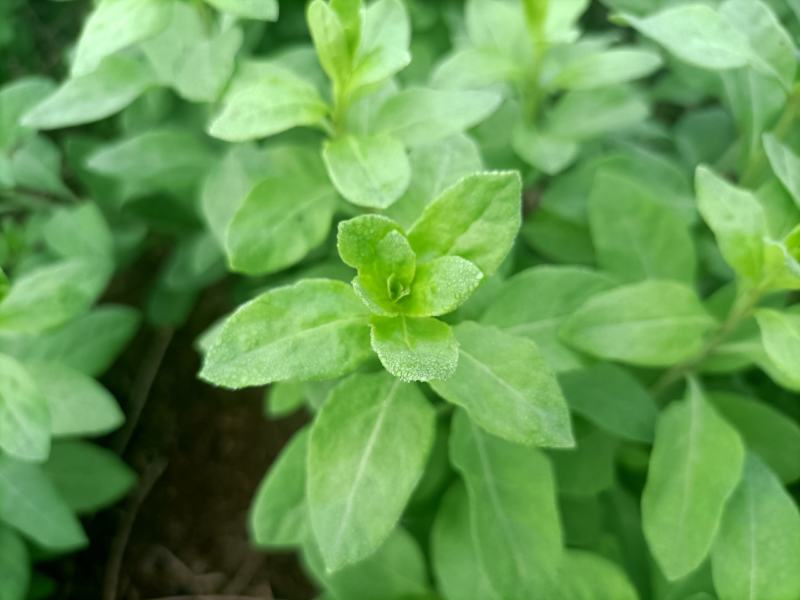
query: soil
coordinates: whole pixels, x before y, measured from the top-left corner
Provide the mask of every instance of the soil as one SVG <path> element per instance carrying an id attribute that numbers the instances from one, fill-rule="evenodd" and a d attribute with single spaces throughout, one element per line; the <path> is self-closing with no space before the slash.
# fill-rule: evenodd
<path id="1" fill-rule="evenodd" d="M 198 381 L 199 358 L 193 346 L 198 335 L 226 309 L 219 286 L 201 297 L 186 325 L 175 331 L 145 329 L 103 380 L 119 400 L 128 416 L 127 427 L 103 442 L 111 448 L 122 451 L 123 459 L 141 475 L 138 486 L 124 502 L 84 523 L 92 545 L 84 551 L 42 567 L 59 585 L 57 600 L 148 600 L 179 596 L 188 600 L 214 597 L 227 600 L 243 598 L 306 600 L 316 594 L 294 555 L 259 552 L 250 545 L 247 528 L 248 507 L 261 480 L 290 436 L 308 420 L 302 413 L 277 421 L 269 421 L 262 412 L 264 390 L 225 391 Z M 126 281 L 125 288 L 137 287 L 137 281 Z"/>

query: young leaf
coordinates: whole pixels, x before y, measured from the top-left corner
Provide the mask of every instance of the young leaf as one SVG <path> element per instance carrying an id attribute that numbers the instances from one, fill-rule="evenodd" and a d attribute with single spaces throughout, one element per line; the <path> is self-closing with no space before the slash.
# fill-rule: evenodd
<path id="1" fill-rule="evenodd" d="M 552 367 L 557 371 L 569 370 L 582 366 L 583 362 L 580 356 L 559 340 L 558 331 L 564 320 L 594 295 L 613 288 L 617 282 L 607 275 L 581 267 L 544 265 L 528 269 L 517 274 L 506 281 L 480 321 L 498 327 L 513 335 L 527 337 L 536 343 Z"/>
<path id="2" fill-rule="evenodd" d="M 417 318 L 401 315 L 393 317 L 373 316 L 371 323 L 371 344 L 383 365 L 389 373 L 405 381 L 426 381 L 450 378 L 455 371 L 458 360 L 458 344 L 450 326 L 443 322 L 433 318 Z"/>
<path id="3" fill-rule="evenodd" d="M 800 563 L 800 514 L 794 501 L 775 475 L 756 456 L 748 455 L 745 461 L 742 479 L 727 505 L 711 554 L 711 561 L 714 584 L 722 600 L 733 600 L 741 598 L 800 598 L 800 573 L 793 567 Z"/>
<path id="4" fill-rule="evenodd" d="M 766 233 L 766 223 L 763 210 L 755 197 L 748 191 L 738 188 L 724 180 L 705 167 L 698 167 L 696 174 L 696 182 L 698 207 L 703 218 L 714 233 L 721 252 L 728 263 L 740 276 L 752 282 L 758 282 L 763 275 L 764 253 L 764 237 Z"/>
<path id="5" fill-rule="evenodd" d="M 555 575 L 563 554 L 562 538 L 552 471 L 546 457 L 535 448 L 513 444 L 487 434 L 472 423 L 465 413 L 458 411 L 454 418 L 451 436 L 451 459 L 465 481 L 468 493 L 473 534 L 482 566 L 492 586 L 502 598 L 512 600 L 529 599 L 545 586 Z"/>
<path id="6" fill-rule="evenodd" d="M 333 280 L 309 279 L 291 286 L 278 288 L 263 294 L 239 308 L 225 323 L 216 341 L 207 354 L 200 376 L 211 383 L 232 388 L 260 385 L 287 379 L 321 379 L 337 377 L 350 371 L 370 356 L 368 312 L 349 285 Z"/>
<path id="7" fill-rule="evenodd" d="M 554 79 L 551 85 L 569 90 L 590 89 L 622 83 L 649 75 L 662 65 L 662 60 L 659 54 L 648 50 L 621 48 L 615 48 L 581 56 L 567 63 Z"/>
<path id="8" fill-rule="evenodd" d="M 81 526 L 40 466 L 16 460 L 6 455 L 0 455 L 0 519 L 13 527 L 27 537 L 46 549 L 57 551 L 75 550 L 86 545 L 88 541 Z"/>
<path id="9" fill-rule="evenodd" d="M 485 600 L 499 600 L 499 596 L 493 589 L 480 563 L 476 542 L 473 538 L 470 519 L 469 502 L 466 490 L 462 483 L 457 482 L 451 485 L 442 500 L 431 529 L 431 550 L 433 569 L 439 587 L 447 600 L 464 600 L 475 597 Z"/>
<path id="10" fill-rule="evenodd" d="M 800 208 L 800 158 L 787 146 L 771 134 L 765 134 L 763 138 L 764 148 L 767 154 L 771 166 L 775 174 L 792 197 L 796 205 Z"/>
<path id="11" fill-rule="evenodd" d="M 375 128 L 377 132 L 387 134 L 410 146 L 429 144 L 473 127 L 482 121 L 497 109 L 501 98 L 496 93 L 481 91 L 470 91 L 438 90 L 423 88 L 409 88 L 396 94 L 384 103 L 376 117 Z"/>
<path id="12" fill-rule="evenodd" d="M 384 373 L 365 375 L 355 375 L 345 380 L 334 389 L 315 420 L 309 437 L 307 486 L 309 508 L 313 531 L 329 571 L 335 571 L 370 556 L 384 543 L 396 525 L 413 489 L 421 477 L 434 437 L 435 413 L 417 387 L 397 380 Z"/>
<path id="13" fill-rule="evenodd" d="M 254 70 L 254 74 L 243 74 L 240 81 L 234 80 L 229 91 L 223 100 L 223 109 L 210 124 L 209 135 L 230 142 L 240 142 L 267 137 L 298 126 L 320 125 L 326 115 L 328 108 L 312 84 L 288 70 L 273 64 L 261 63 Z"/>
<path id="14" fill-rule="evenodd" d="M 548 113 L 545 124 L 546 133 L 556 139 L 570 141 L 583 140 L 629 128 L 641 122 L 647 117 L 649 109 L 640 93 L 627 86 L 619 85 L 593 90 L 581 90 L 569 92 L 562 96 Z"/>
<path id="15" fill-rule="evenodd" d="M 366 138 L 350 135 L 346 135 L 324 144 L 323 155 L 331 180 L 342 195 L 355 205 L 372 208 L 385 209 L 395 202 L 406 190 L 409 184 L 411 175 L 409 160 L 402 144 L 390 137 L 383 136 Z"/>
<path id="16" fill-rule="evenodd" d="M 379 259 L 379 244 L 391 232 L 402 232 L 401 228 L 393 221 L 385 216 L 374 214 L 365 214 L 339 223 L 337 235 L 337 249 L 342 260 L 348 265 L 356 269 L 363 269 Z"/>
<path id="17" fill-rule="evenodd" d="M 553 589 L 548 590 L 547 597 L 556 600 L 603 600 L 613 598 L 617 600 L 637 600 L 639 596 L 635 588 L 629 580 L 625 573 L 616 562 L 597 554 L 583 550 L 576 550 L 572 549 L 567 551 L 559 572 L 558 583 Z"/>
<path id="18" fill-rule="evenodd" d="M 148 88 L 155 83 L 153 74 L 146 64 L 128 56 L 114 56 L 104 60 L 96 70 L 86 75 L 69 79 L 57 89 L 22 116 L 22 124 L 28 127 L 41 130 L 62 128 L 101 120 L 118 112 L 130 104 Z"/>
<path id="19" fill-rule="evenodd" d="M 800 479 L 800 427 L 787 416 L 764 402 L 727 392 L 715 392 L 709 394 L 709 398 L 722 416 L 738 430 L 749 450 L 757 454 L 786 484 Z"/>
<path id="20" fill-rule="evenodd" d="M 376 84 L 387 79 L 408 65 L 412 59 L 409 50 L 411 28 L 404 4 L 399 0 L 378 0 L 366 8 L 360 42 L 354 60 L 351 86 L 355 89 L 365 86 Z"/>
<path id="21" fill-rule="evenodd" d="M 589 217 L 593 242 L 600 267 L 624 280 L 633 281 L 644 279 L 672 279 L 688 284 L 694 281 L 696 260 L 693 242 L 688 228 L 675 214 L 651 198 L 646 190 L 629 179 L 602 169 L 596 176 L 589 200 Z"/>
<path id="22" fill-rule="evenodd" d="M 458 256 L 442 256 L 431 261 L 417 265 L 410 294 L 399 302 L 402 312 L 413 317 L 439 316 L 452 312 L 467 300 L 478 287 L 483 278 L 483 273 L 471 262 Z"/>
<path id="23" fill-rule="evenodd" d="M 234 16 L 245 19 L 251 19 L 265 21 L 275 21 L 278 19 L 279 7 L 277 0 L 205 0 L 216 9 Z"/>
<path id="24" fill-rule="evenodd" d="M 305 429 L 295 435 L 283 450 L 260 485 L 250 510 L 249 525 L 252 539 L 260 547 L 271 548 L 302 545 L 309 532 L 305 485 L 306 485 L 306 467 L 308 440 L 308 430 Z"/>
<path id="25" fill-rule="evenodd" d="M 715 327 L 715 320 L 707 313 L 693 290 L 680 283 L 657 280 L 650 280 L 625 286 L 593 296 L 567 319 L 560 331 L 563 340 L 576 348 L 595 356 L 642 366 L 668 366 L 696 355 L 702 348 L 705 336 Z"/>
<path id="26" fill-rule="evenodd" d="M 582 370 L 570 371 L 563 374 L 558 378 L 570 407 L 576 412 L 608 431 L 626 439 L 642 442 L 650 442 L 653 438 L 658 411 L 658 406 L 647 390 L 631 375 L 625 370 L 611 364 L 599 364 Z"/>
<path id="27" fill-rule="evenodd" d="M 168 24 L 173 5 L 171 0 L 101 0 L 86 22 L 77 45 L 75 56 L 71 71 L 72 76 L 79 77 L 94 71 L 105 57 L 131 46 L 138 42 L 156 34 Z"/>
<path id="28" fill-rule="evenodd" d="M 97 436 L 108 433 L 118 428 L 124 421 L 124 415 L 112 395 L 95 380 L 72 368 L 55 362 L 43 361 L 25 362 L 25 367 L 36 382 L 41 393 L 46 400 L 50 415 L 50 431 L 54 437 Z"/>
<path id="29" fill-rule="evenodd" d="M 342 88 L 350 75 L 352 67 L 352 56 L 346 28 L 339 15 L 325 0 L 314 0 L 308 5 L 307 14 L 307 21 L 310 32 L 320 63 L 328 76 L 338 88 Z"/>
<path id="30" fill-rule="evenodd" d="M 70 509 L 80 514 L 93 513 L 118 501 L 132 488 L 136 480 L 136 475 L 116 454 L 99 446 L 79 441 L 55 443 L 50 458 L 42 467 Z"/>
<path id="31" fill-rule="evenodd" d="M 798 367 L 800 363 L 800 315 L 787 313 L 771 309 L 761 309 L 755 314 L 761 331 L 763 343 L 767 354 L 779 372 L 783 373 L 786 377 L 793 378 L 797 377 Z"/>
<path id="32" fill-rule="evenodd" d="M 671 580 L 685 576 L 699 566 L 708 554 L 717 532 L 724 507 L 740 479 L 744 457 L 744 448 L 737 432 L 722 419 L 708 402 L 698 384 L 693 381 L 689 385 L 688 398 L 667 408 L 659 419 L 645 488 L 642 499 L 642 517 L 644 530 L 649 546 L 663 573 Z"/>
<path id="33" fill-rule="evenodd" d="M 0 449 L 12 456 L 29 461 L 42 461 L 47 458 L 50 448 L 50 418 L 47 400 L 38 386 L 33 376 L 16 359 L 0 353 Z"/>
<path id="34" fill-rule="evenodd" d="M 629 14 L 625 14 L 625 20 L 643 34 L 659 43 L 680 59 L 698 67 L 714 70 L 731 69 L 746 66 L 750 60 L 748 39 L 732 25 L 729 20 L 713 8 L 702 4 L 686 4 L 667 8 L 646 18 L 638 18 Z"/>
<path id="35" fill-rule="evenodd" d="M 459 358 L 457 370 L 449 379 L 430 383 L 434 390 L 445 399 L 464 408 L 473 420 L 490 433 L 516 443 L 554 447 L 570 447 L 574 445 L 567 406 L 555 376 L 541 355 L 535 343 L 477 323 L 465 322 L 454 328 L 459 345 Z"/>
<path id="36" fill-rule="evenodd" d="M 439 256 L 456 255 L 471 261 L 487 276 L 495 271 L 510 250 L 519 228 L 521 219 L 521 180 L 516 172 L 485 172 L 466 177 L 447 189 L 427 207 L 408 233 L 408 238 L 421 261 L 430 260 Z"/>

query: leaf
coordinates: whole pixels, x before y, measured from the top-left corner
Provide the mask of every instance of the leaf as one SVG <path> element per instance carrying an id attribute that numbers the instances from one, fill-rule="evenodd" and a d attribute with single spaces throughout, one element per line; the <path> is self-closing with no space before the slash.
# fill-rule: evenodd
<path id="1" fill-rule="evenodd" d="M 38 386 L 33 376 L 16 359 L 0 353 L 0 448 L 10 455 L 23 460 L 39 462 L 47 458 L 50 448 L 50 418 L 47 401 Z"/>
<path id="2" fill-rule="evenodd" d="M 232 82 L 230 89 L 224 98 L 222 110 L 209 125 L 209 135 L 230 142 L 240 142 L 267 137 L 298 126 L 309 126 L 321 124 L 327 113 L 327 107 L 312 84 L 286 69 L 270 63 L 259 63 L 256 72 L 250 76 L 241 75 Z"/>
<path id="3" fill-rule="evenodd" d="M 556 494 L 552 471 L 546 458 L 538 449 L 513 444 L 494 437 L 478 429 L 463 412 L 458 411 L 454 418 L 451 436 L 451 459 L 464 480 L 468 491 L 473 535 L 483 569 L 499 597 L 510 600 L 530 598 L 555 576 L 563 554 L 561 528 L 556 503 Z"/>
<path id="4" fill-rule="evenodd" d="M 553 369 L 560 371 L 577 368 L 583 365 L 583 359 L 559 340 L 558 331 L 564 321 L 593 295 L 612 289 L 616 283 L 610 276 L 581 267 L 544 265 L 524 270 L 506 281 L 482 317 L 481 322 L 498 327 L 511 334 L 528 338 L 535 342 Z"/>
<path id="5" fill-rule="evenodd" d="M 800 315 L 785 313 L 771 309 L 760 309 L 755 315 L 761 330 L 764 349 L 778 371 L 786 377 L 791 379 L 796 378 L 800 364 Z"/>
<path id="6" fill-rule="evenodd" d="M 616 600 L 638 600 L 639 595 L 624 572 L 616 562 L 597 554 L 583 550 L 570 549 L 566 553 L 559 574 L 557 589 L 548 590 L 548 598 L 555 600 L 604 600 L 612 598 Z"/>
<path id="7" fill-rule="evenodd" d="M 602 169 L 596 176 L 588 203 L 592 238 L 600 267 L 625 281 L 635 281 L 645 279 L 672 279 L 691 285 L 694 281 L 696 260 L 693 241 L 689 229 L 674 213 L 653 200 L 646 189 L 639 186 L 632 181 Z"/>
<path id="8" fill-rule="evenodd" d="M 144 63 L 127 56 L 114 56 L 104 60 L 96 70 L 86 75 L 69 79 L 51 94 L 23 115 L 21 123 L 27 127 L 41 130 L 56 129 L 98 121 L 118 112 L 130 104 L 154 83 L 154 76 Z"/>
<path id="9" fill-rule="evenodd" d="M 0 331 L 24 333 L 35 333 L 58 325 L 87 311 L 105 287 L 110 274 L 110 265 L 104 261 L 81 258 L 64 260 L 35 269 L 18 278 L 13 284 L 8 294 L 0 304 Z"/>
<path id="10" fill-rule="evenodd" d="M 249 525 L 251 537 L 260 548 L 278 548 L 302 545 L 309 531 L 309 520 L 306 498 L 306 465 L 309 431 L 305 429 L 294 435 L 273 464 L 259 487 L 250 510 Z"/>
<path id="11" fill-rule="evenodd" d="M 375 131 L 398 139 L 408 146 L 416 146 L 433 143 L 447 137 L 466 130 L 478 124 L 496 110 L 501 98 L 494 92 L 476 91 L 439 90 L 423 88 L 408 88 L 394 95 L 383 104 L 377 115 L 375 123 Z"/>
<path id="12" fill-rule="evenodd" d="M 708 554 L 717 532 L 724 507 L 740 479 L 744 457 L 744 448 L 736 431 L 722 419 L 707 401 L 697 383 L 693 381 L 689 385 L 688 398 L 667 408 L 659 418 L 647 479 L 642 498 L 642 520 L 645 534 L 650 548 L 663 573 L 671 580 L 685 576 L 699 566 Z"/>
<path id="13" fill-rule="evenodd" d="M 272 176 L 264 179 L 251 189 L 234 215 L 227 229 L 226 249 L 231 270 L 252 275 L 261 275 L 275 272 L 302 261 L 311 250 L 324 242 L 330 229 L 336 198 L 333 188 L 328 183 L 322 183 L 311 177 L 299 178 L 292 173 L 284 176 Z"/>
<path id="14" fill-rule="evenodd" d="M 279 7 L 277 0 L 205 0 L 218 10 L 240 18 L 267 21 L 275 21 L 278 19 Z"/>
<path id="15" fill-rule="evenodd" d="M 613 487 L 615 480 L 615 454 L 618 444 L 616 439 L 602 430 L 587 426 L 577 427 L 571 448 L 561 448 L 548 452 L 555 474 L 559 494 L 591 498 Z"/>
<path id="16" fill-rule="evenodd" d="M 337 190 L 349 201 L 359 206 L 382 209 L 389 207 L 405 192 L 409 185 L 411 174 L 409 161 L 403 145 L 393 138 L 384 136 L 366 138 L 348 135 L 325 143 L 323 147 L 323 156 L 330 177 Z"/>
<path id="17" fill-rule="evenodd" d="M 417 265 L 410 294 L 398 303 L 403 313 L 415 317 L 439 316 L 452 312 L 467 300 L 477 288 L 483 279 L 483 273 L 471 262 L 458 256 L 442 256 L 431 261 Z"/>
<path id="18" fill-rule="evenodd" d="M 786 415 L 762 401 L 726 392 L 712 392 L 708 397 L 722 416 L 739 431 L 748 449 L 757 454 L 786 484 L 800 479 L 800 427 Z"/>
<path id="19" fill-rule="evenodd" d="M 800 158 L 791 149 L 772 134 L 766 134 L 763 138 L 763 144 L 773 171 L 785 188 L 791 195 L 796 205 L 800 208 Z"/>
<path id="20" fill-rule="evenodd" d="M 520 444 L 556 447 L 572 447 L 574 443 L 567 405 L 554 374 L 542 357 L 535 343 L 477 323 L 465 322 L 454 328 L 459 345 L 459 361 L 455 373 L 448 380 L 431 382 L 431 387 L 443 398 L 465 409 L 473 421 L 492 434 Z"/>
<path id="21" fill-rule="evenodd" d="M 721 253 L 730 266 L 742 277 L 752 282 L 758 282 L 763 275 L 764 254 L 763 239 L 766 234 L 766 223 L 763 211 L 756 198 L 748 191 L 738 188 L 722 179 L 707 168 L 700 166 L 696 173 L 696 182 L 698 205 L 701 214 L 715 235 Z"/>
<path id="22" fill-rule="evenodd" d="M 31 567 L 29 553 L 23 541 L 10 529 L 4 526 L 0 526 L 0 556 L 4 557 L 0 565 L 0 578 L 3 582 L 3 587 L 0 591 L 0 600 L 23 600 L 28 597 L 28 593 L 31 576 Z"/>
<path id="23" fill-rule="evenodd" d="M 401 302 L 409 293 L 416 269 L 416 257 L 404 235 L 397 231 L 389 231 L 375 246 L 375 253 L 370 262 L 360 265 L 358 269 L 359 274 L 352 283 L 356 292 L 374 314 L 383 315 L 395 315 L 402 312 Z"/>
<path id="24" fill-rule="evenodd" d="M 652 51 L 632 48 L 614 48 L 578 57 L 574 60 L 569 61 L 559 72 L 553 81 L 552 86 L 571 90 L 586 89 L 592 89 L 625 82 L 647 76 L 659 68 L 663 64 L 660 55 Z"/>
<path id="25" fill-rule="evenodd" d="M 521 220 L 521 181 L 517 172 L 486 172 L 467 176 L 448 188 L 424 209 L 422 214 L 409 231 L 408 238 L 420 261 L 426 261 L 440 256 L 453 255 L 460 256 L 476 264 L 486 276 L 493 274 L 510 250 L 519 228 Z"/>
<path id="26" fill-rule="evenodd" d="M 156 34 L 168 24 L 172 8 L 172 2 L 165 0 L 101 0 L 86 22 L 79 38 L 71 71 L 73 78 L 85 75 L 95 70 L 104 58 Z"/>
<path id="27" fill-rule="evenodd" d="M 309 438 L 307 488 L 309 508 L 313 530 L 328 569 L 334 571 L 370 556 L 384 543 L 396 525 L 414 488 L 422 475 L 434 437 L 435 412 L 415 385 L 403 383 L 384 373 L 351 376 L 334 389 L 315 419 Z"/>
<path id="28" fill-rule="evenodd" d="M 88 541 L 79 522 L 49 480 L 40 466 L 16 460 L 8 456 L 0 455 L 0 518 L 24 535 L 46 549 L 56 551 L 74 550 L 86 545 Z"/>
<path id="29" fill-rule="evenodd" d="M 111 364 L 136 333 L 139 323 L 139 316 L 136 310 L 123 306 L 107 305 L 92 309 L 90 312 L 66 323 L 60 327 L 36 335 L 18 336 L 6 342 L 0 337 L 0 351 L 7 352 L 24 361 L 48 361 L 57 362 L 91 376 L 97 376 L 106 371 Z"/>
<path id="30" fill-rule="evenodd" d="M 337 235 L 337 250 L 344 263 L 356 269 L 364 269 L 379 259 L 380 242 L 388 235 L 393 232 L 403 233 L 401 228 L 392 220 L 384 216 L 376 214 L 365 214 L 339 223 Z"/>
<path id="31" fill-rule="evenodd" d="M 37 77 L 25 77 L 0 87 L 0 150 L 9 150 L 32 133 L 31 129 L 21 124 L 21 117 L 35 105 L 51 94 L 55 86 L 50 80 Z M 0 600 L 7 600 L 1 597 Z"/>
<path id="32" fill-rule="evenodd" d="M 72 195 L 61 180 L 61 153 L 58 147 L 46 137 L 34 136 L 25 140 L 20 147 L 16 149 L 11 158 L 11 175 L 14 185 L 23 188 L 28 188 L 61 197 L 68 197 Z"/>
<path id="33" fill-rule="evenodd" d="M 579 147 L 578 142 L 549 135 L 548 133 L 536 128 L 520 124 L 513 132 L 511 141 L 514 150 L 521 159 L 545 174 L 554 175 L 566 169 L 578 157 Z"/>
<path id="34" fill-rule="evenodd" d="M 136 475 L 116 454 L 104 448 L 81 441 L 69 441 L 54 444 L 50 458 L 42 467 L 70 509 L 80 514 L 90 514 L 115 503 L 131 490 L 136 481 Z"/>
<path id="35" fill-rule="evenodd" d="M 411 61 L 409 46 L 411 34 L 411 26 L 403 3 L 399 0 L 378 0 L 367 7 L 364 15 L 360 43 L 353 60 L 352 89 L 379 83 L 387 79 L 408 65 Z"/>
<path id="36" fill-rule="evenodd" d="M 94 203 L 86 202 L 76 206 L 58 209 L 54 212 L 44 225 L 43 230 L 44 239 L 49 248 L 64 258 L 81 257 L 99 257 L 105 259 L 113 257 L 114 245 L 112 233 L 99 208 Z M 80 231 L 80 235 L 75 234 Z"/>
<path id="37" fill-rule="evenodd" d="M 37 383 L 41 393 L 46 400 L 50 415 L 50 432 L 56 437 L 93 436 L 103 435 L 116 429 L 124 423 L 124 416 L 113 396 L 95 380 L 72 368 L 56 362 L 33 361 L 25 363 L 25 367 Z"/>
<path id="38" fill-rule="evenodd" d="M 346 28 L 337 12 L 324 0 L 313 0 L 307 7 L 307 20 L 309 29 L 319 61 L 325 72 L 334 84 L 340 88 L 344 85 L 350 75 L 352 68 L 352 56 Z"/>
<path id="39" fill-rule="evenodd" d="M 218 99 L 234 70 L 237 54 L 243 42 L 243 32 L 237 27 L 232 27 L 209 38 L 200 40 L 189 48 L 174 79 L 175 88 L 184 98 L 196 102 L 212 102 Z"/>
<path id="40" fill-rule="evenodd" d="M 792 598 L 800 596 L 800 575 L 794 567 L 800 560 L 800 514 L 794 501 L 774 474 L 756 457 L 748 455 L 745 461 L 742 479 L 726 507 L 718 534 L 711 552 L 711 560 L 714 585 L 722 600 L 769 598 Z"/>
<path id="41" fill-rule="evenodd" d="M 641 19 L 627 13 L 624 18 L 641 33 L 654 40 L 665 47 L 678 58 L 697 67 L 713 70 L 723 70 L 746 66 L 750 62 L 748 39 L 736 29 L 727 18 L 709 6 L 698 4 L 687 4 L 668 8 Z"/>
<path id="42" fill-rule="evenodd" d="M 404 381 L 428 381 L 436 379 L 447 379 L 454 373 L 458 360 L 458 344 L 450 326 L 434 318 L 415 318 L 402 315 L 394 317 L 373 316 L 371 323 L 371 343 L 381 362 L 388 372 Z"/>
<path id="43" fill-rule="evenodd" d="M 680 283 L 657 280 L 649 280 L 641 283 L 627 285 L 593 296 L 567 319 L 560 331 L 562 339 L 576 348 L 595 356 L 642 366 L 668 366 L 693 357 L 702 349 L 705 337 L 716 325 L 715 320 L 707 313 L 693 290 Z"/>
<path id="44" fill-rule="evenodd" d="M 216 341 L 207 354 L 200 377 L 212 383 L 232 388 L 260 385 L 288 379 L 321 379 L 337 377 L 352 370 L 371 355 L 368 336 L 368 312 L 349 285 L 333 280 L 309 279 L 291 286 L 276 288 L 257 297 L 239 308 L 225 323 Z"/>
<path id="45" fill-rule="evenodd" d="M 431 530 L 431 551 L 433 570 L 440 590 L 446 600 L 465 600 L 473 597 L 488 600 L 497 600 L 498 598 L 481 566 L 476 543 L 472 536 L 468 498 L 466 490 L 460 481 L 452 484 L 442 499 Z"/>
<path id="46" fill-rule="evenodd" d="M 583 369 L 564 373 L 558 378 L 566 398 L 572 410 L 613 434 L 632 441 L 651 442 L 653 438 L 658 411 L 658 407 L 654 399 L 638 380 L 623 369 L 611 364 L 599 364 Z"/>
<path id="47" fill-rule="evenodd" d="M 619 85 L 593 90 L 582 90 L 566 92 L 548 112 L 545 122 L 545 132 L 556 138 L 567 140 L 584 140 L 629 128 L 645 120 L 649 112 L 648 106 L 639 93 L 629 87 Z"/>

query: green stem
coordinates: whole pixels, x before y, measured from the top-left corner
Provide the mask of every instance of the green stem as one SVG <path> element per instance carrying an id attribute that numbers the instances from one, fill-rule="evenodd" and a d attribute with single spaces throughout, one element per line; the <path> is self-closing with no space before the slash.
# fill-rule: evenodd
<path id="1" fill-rule="evenodd" d="M 346 124 L 346 119 L 350 101 L 349 86 L 347 82 L 334 82 L 333 87 L 333 110 L 331 116 L 331 124 L 333 132 L 333 136 L 340 135 L 345 132 Z"/>

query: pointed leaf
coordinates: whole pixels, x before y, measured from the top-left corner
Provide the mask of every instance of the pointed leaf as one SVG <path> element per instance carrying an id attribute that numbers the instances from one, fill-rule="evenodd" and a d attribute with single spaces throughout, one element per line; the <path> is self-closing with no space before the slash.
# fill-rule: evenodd
<path id="1" fill-rule="evenodd" d="M 5 453 L 21 459 L 31 461 L 42 461 L 47 458 L 50 448 L 50 417 L 47 400 L 38 386 L 34 377 L 21 363 L 9 356 L 0 353 L 0 447 Z"/>
<path id="2" fill-rule="evenodd" d="M 458 344 L 450 326 L 443 322 L 433 318 L 417 318 L 401 315 L 393 317 L 373 316 L 371 323 L 371 344 L 386 370 L 393 375 L 405 381 L 428 381 L 436 379 L 447 379 L 454 373 L 458 360 Z"/>

